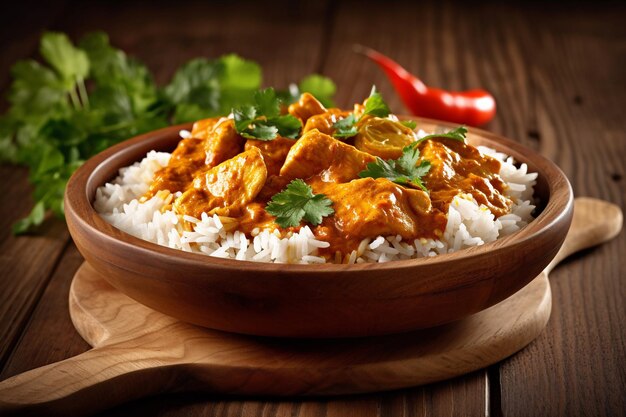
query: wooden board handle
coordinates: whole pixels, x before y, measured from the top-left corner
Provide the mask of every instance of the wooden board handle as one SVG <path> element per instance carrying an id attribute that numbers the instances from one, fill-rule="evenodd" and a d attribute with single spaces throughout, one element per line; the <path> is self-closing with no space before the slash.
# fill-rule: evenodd
<path id="1" fill-rule="evenodd" d="M 575 199 L 573 220 L 570 229 L 562 246 L 556 256 L 546 268 L 544 272 L 548 273 L 560 262 L 569 256 L 581 250 L 595 246 L 613 239 L 621 231 L 623 220 L 622 210 L 617 205 L 598 199 L 583 197 Z"/>
<path id="2" fill-rule="evenodd" d="M 168 349 L 169 355 L 156 349 L 148 349 L 136 348 L 138 342 L 140 347 L 144 339 L 140 338 L 130 343 L 126 341 L 95 348 L 77 356 L 14 376 L 0 383 L 0 415 L 39 416 L 76 416 L 87 415 L 139 398 L 164 392 L 174 392 L 179 387 L 174 370 L 175 366 L 185 359 L 183 354 L 179 357 L 172 357 L 172 352 Z"/>

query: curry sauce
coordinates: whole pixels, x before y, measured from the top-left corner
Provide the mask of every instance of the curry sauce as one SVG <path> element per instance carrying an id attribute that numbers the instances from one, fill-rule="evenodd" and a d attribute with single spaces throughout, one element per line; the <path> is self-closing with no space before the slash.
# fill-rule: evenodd
<path id="1" fill-rule="evenodd" d="M 398 148 L 361 146 L 363 137 L 345 141 L 333 137 L 335 123 L 352 112 L 325 108 L 313 96 L 305 93 L 285 111 L 302 121 L 302 135 L 297 139 L 279 137 L 266 141 L 246 139 L 239 135 L 231 118 L 202 119 L 194 124 L 190 138 L 182 139 L 172 154 L 168 165 L 158 172 L 143 199 L 148 199 L 164 189 L 176 195 L 173 205 L 175 213 L 199 218 L 203 213 L 229 217 L 239 230 L 251 235 L 264 228 L 288 233 L 299 228 L 281 228 L 265 208 L 270 199 L 295 179 L 303 179 L 316 194 L 323 194 L 333 202 L 334 213 L 315 226 L 310 226 L 317 239 L 330 242 L 330 247 L 320 252 L 330 259 L 337 251 L 343 256 L 357 248 L 362 239 L 380 236 L 399 236 L 408 241 L 420 238 L 441 238 L 446 227 L 448 206 L 456 195 L 467 195 L 484 205 L 497 217 L 509 213 L 512 202 L 505 194 L 506 184 L 499 176 L 500 162 L 465 142 L 436 137 L 417 143 L 421 160 L 430 161 L 430 169 L 422 179 L 427 191 L 383 178 L 362 178 L 358 175 L 379 157 L 385 159 Z M 399 127 L 396 131 L 406 135 L 407 144 L 415 142 L 416 138 L 410 129 Z M 396 122 L 392 119 L 384 119 L 385 123 Z M 355 112 L 364 106 L 356 105 Z"/>

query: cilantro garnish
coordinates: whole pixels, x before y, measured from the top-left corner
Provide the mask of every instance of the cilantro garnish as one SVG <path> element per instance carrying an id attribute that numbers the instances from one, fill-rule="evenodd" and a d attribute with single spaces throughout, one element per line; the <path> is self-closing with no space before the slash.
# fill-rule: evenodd
<path id="1" fill-rule="evenodd" d="M 465 126 L 460 126 L 457 128 L 444 133 L 440 133 L 432 134 L 425 136 L 415 142 L 417 144 L 430 139 L 437 138 L 447 138 L 459 141 L 464 142 L 468 131 Z"/>
<path id="2" fill-rule="evenodd" d="M 359 173 L 359 177 L 364 178 L 370 177 L 373 178 L 386 178 L 398 184 L 412 186 L 420 188 L 425 191 L 427 190 L 420 179 L 430 170 L 431 165 L 429 161 L 424 160 L 418 166 L 417 164 L 419 157 L 419 149 L 413 144 L 403 148 L 402 156 L 395 160 L 387 160 L 377 157 L 376 162 L 368 163 L 367 168 Z"/>
<path id="3" fill-rule="evenodd" d="M 361 118 L 365 115 L 369 115 L 384 118 L 390 114 L 390 110 L 388 106 L 382 97 L 380 93 L 376 91 L 376 87 L 373 85 L 370 95 L 366 101 L 365 106 L 364 112 Z"/>
<path id="4" fill-rule="evenodd" d="M 335 107 L 335 103 L 333 97 L 337 89 L 335 84 L 330 78 L 317 74 L 311 74 L 301 80 L 298 84 L 292 83 L 287 90 L 279 90 L 275 93 L 285 105 L 288 105 L 298 101 L 302 93 L 310 93 L 327 108 Z"/>
<path id="5" fill-rule="evenodd" d="M 406 127 L 411 128 L 409 129 L 414 130 L 417 126 L 417 122 L 416 122 L 412 120 L 404 120 L 399 122 Z"/>
<path id="6" fill-rule="evenodd" d="M 270 214 L 276 217 L 276 223 L 282 227 L 297 227 L 303 219 L 316 226 L 322 222 L 322 218 L 330 215 L 335 212 L 331 206 L 334 203 L 323 194 L 318 194 L 314 195 L 310 186 L 300 179 L 295 179 L 289 183 L 283 191 L 274 195 L 266 207 L 266 211 Z"/>
<path id="7" fill-rule="evenodd" d="M 254 105 L 244 105 L 237 108 L 233 109 L 233 113 L 236 129 L 239 134 L 245 138 L 254 139 L 265 141 L 273 140 L 279 135 L 286 138 L 296 138 L 298 135 L 302 126 L 300 120 L 290 114 L 284 115 L 280 115 L 280 102 L 273 88 L 266 88 L 268 89 L 257 91 L 254 95 Z"/>
<path id="8" fill-rule="evenodd" d="M 356 121 L 356 116 L 351 112 L 347 117 L 343 119 L 336 122 L 333 126 L 336 130 L 332 136 L 339 138 L 348 138 L 354 136 L 358 133 L 357 129 L 355 125 Z"/>
<path id="9" fill-rule="evenodd" d="M 336 106 L 332 98 L 336 91 L 336 86 L 334 82 L 328 78 L 317 74 L 312 74 L 301 81 L 298 86 L 300 92 L 308 92 L 314 96 L 327 108 Z"/>
<path id="10" fill-rule="evenodd" d="M 236 106 L 248 106 L 242 113 L 254 122 L 250 136 L 266 138 L 277 136 L 296 137 L 302 125 L 297 119 L 281 118 L 276 109 L 275 100 L 267 93 L 261 97 L 260 110 L 251 115 L 250 108 L 256 108 L 255 93 L 262 84 L 262 69 L 257 63 L 232 54 L 213 59 L 200 58 L 189 61 L 178 69 L 168 85 L 157 87 L 148 68 L 111 45 L 107 35 L 101 32 L 89 33 L 75 45 L 64 33 L 43 33 L 40 45 L 41 60 L 18 61 L 11 69 L 12 82 L 8 94 L 8 111 L 0 116 L 0 161 L 28 166 L 35 204 L 30 214 L 14 225 L 14 233 L 23 233 L 42 223 L 48 210 L 63 218 L 63 195 L 68 178 L 85 160 L 119 141 L 174 123 L 188 122 L 208 117 L 226 116 Z M 323 76 L 312 76 L 301 81 L 299 90 L 315 92 L 329 104 L 335 91 L 333 82 Z M 273 115 L 278 120 L 267 120 L 267 114 Z"/>
<path id="11" fill-rule="evenodd" d="M 358 120 L 353 113 L 345 118 L 333 124 L 333 128 L 336 130 L 333 135 L 334 137 L 341 138 L 347 138 L 355 136 L 358 132 L 355 124 L 366 115 L 384 118 L 390 115 L 390 109 L 382 97 L 382 95 L 376 91 L 376 87 L 373 85 L 370 95 L 366 101 L 364 111 Z"/>

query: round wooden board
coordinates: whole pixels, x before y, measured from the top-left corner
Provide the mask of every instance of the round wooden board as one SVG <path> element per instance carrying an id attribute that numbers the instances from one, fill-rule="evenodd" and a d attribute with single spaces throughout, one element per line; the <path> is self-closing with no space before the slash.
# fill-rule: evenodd
<path id="1" fill-rule="evenodd" d="M 84 263 L 75 275 L 70 294 L 70 313 L 75 326 L 81 335 L 94 347 L 87 362 L 78 366 L 94 374 L 116 372 L 118 382 L 130 379 L 138 383 L 157 383 L 164 390 L 201 389 L 225 393 L 253 395 L 329 395 L 387 390 L 424 384 L 449 378 L 488 366 L 518 351 L 538 336 L 548 321 L 551 307 L 551 296 L 547 276 L 543 273 L 522 290 L 500 304 L 460 321 L 435 328 L 391 336 L 351 339 L 275 339 L 224 333 L 184 323 L 143 306 L 110 286 L 89 264 Z M 179 387 L 171 381 L 185 382 Z M 131 375 L 141 373 L 136 379 Z M 92 359 L 100 351 L 99 358 Z"/>

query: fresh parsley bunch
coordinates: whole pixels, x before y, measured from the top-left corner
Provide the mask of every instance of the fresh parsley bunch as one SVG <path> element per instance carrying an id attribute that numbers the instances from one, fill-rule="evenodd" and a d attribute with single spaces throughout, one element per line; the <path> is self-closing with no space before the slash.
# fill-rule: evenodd
<path id="1" fill-rule="evenodd" d="M 22 233 L 43 222 L 47 209 L 59 216 L 63 217 L 63 195 L 68 178 L 86 159 L 116 143 L 141 133 L 166 126 L 171 123 L 183 123 L 207 117 L 227 115 L 233 107 L 253 104 L 255 95 L 262 83 L 262 71 L 258 64 L 231 54 L 212 60 L 202 58 L 189 61 L 178 70 L 169 84 L 162 88 L 156 86 L 147 67 L 118 49 L 112 47 L 106 34 L 99 32 L 86 35 L 76 46 L 62 33 L 46 33 L 41 37 L 40 52 L 43 63 L 33 60 L 20 61 L 13 66 L 11 72 L 13 80 L 8 93 L 9 111 L 0 117 L 0 161 L 27 165 L 30 169 L 30 181 L 33 185 L 35 205 L 29 216 L 14 225 L 14 233 Z M 300 91 L 307 91 L 326 102 L 331 100 L 335 90 L 334 84 L 323 76 L 314 75 L 304 79 L 299 85 L 279 94 L 288 102 L 296 99 Z"/>

